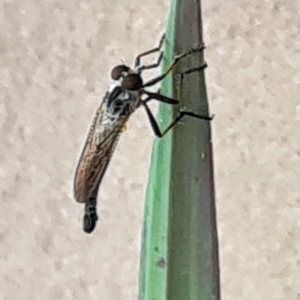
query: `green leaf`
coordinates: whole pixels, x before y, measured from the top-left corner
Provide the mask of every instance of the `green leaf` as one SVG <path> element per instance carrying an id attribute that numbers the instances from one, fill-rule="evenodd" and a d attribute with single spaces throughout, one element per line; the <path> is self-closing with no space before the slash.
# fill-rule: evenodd
<path id="1" fill-rule="evenodd" d="M 214 191 L 212 149 L 210 128 L 211 122 L 185 116 L 180 123 L 163 138 L 155 140 L 153 148 L 144 216 L 144 227 L 141 258 L 140 285 L 139 300 L 216 300 L 220 298 L 219 279 L 218 248 Z M 204 71 L 197 71 L 185 76 L 181 85 L 178 80 L 174 80 L 179 73 L 203 65 L 203 53 L 197 52 L 183 59 L 175 69 L 173 76 L 169 76 L 162 82 L 161 93 L 180 100 L 180 104 L 175 109 L 167 105 L 160 105 L 158 117 L 161 128 L 165 128 L 178 113 L 179 107 L 196 113 L 203 116 L 208 116 L 208 106 L 205 85 Z M 195 0 L 180 0 L 172 2 L 169 15 L 164 53 L 163 70 L 167 69 L 173 59 L 173 55 L 187 51 L 200 45 L 202 41 L 202 30 L 200 6 L 200 2 Z"/>

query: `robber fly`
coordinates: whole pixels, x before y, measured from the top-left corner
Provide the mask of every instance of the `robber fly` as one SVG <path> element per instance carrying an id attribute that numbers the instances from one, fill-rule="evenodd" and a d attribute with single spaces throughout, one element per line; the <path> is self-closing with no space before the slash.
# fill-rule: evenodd
<path id="1" fill-rule="evenodd" d="M 135 58 L 135 66 L 132 70 L 129 66 L 123 65 L 119 65 L 113 68 L 111 72 L 111 77 L 112 81 L 104 97 L 100 106 L 97 110 L 89 131 L 82 153 L 77 166 L 74 182 L 74 194 L 76 201 L 85 204 L 85 212 L 83 224 L 83 229 L 86 233 L 90 233 L 94 230 L 98 218 L 96 210 L 98 189 L 116 146 L 120 135 L 124 128 L 126 123 L 131 115 L 140 106 L 144 107 L 149 118 L 152 127 L 156 136 L 161 137 L 165 135 L 184 115 L 190 116 L 205 120 L 211 120 L 211 117 L 201 116 L 188 111 L 180 111 L 179 114 L 162 133 L 154 117 L 147 104 L 152 99 L 173 105 L 179 103 L 179 101 L 162 95 L 158 93 L 148 92 L 145 88 L 152 86 L 164 79 L 173 69 L 176 64 L 183 58 L 195 52 L 203 50 L 204 46 L 192 49 L 189 51 L 176 56 L 166 72 L 145 83 L 141 76 L 142 71 L 154 68 L 159 66 L 163 56 L 161 49 L 164 39 L 163 35 L 158 47 L 140 54 Z M 141 57 L 160 51 L 158 62 L 151 65 L 141 65 L 140 61 Z M 206 66 L 205 64 L 196 69 L 203 70 Z"/>

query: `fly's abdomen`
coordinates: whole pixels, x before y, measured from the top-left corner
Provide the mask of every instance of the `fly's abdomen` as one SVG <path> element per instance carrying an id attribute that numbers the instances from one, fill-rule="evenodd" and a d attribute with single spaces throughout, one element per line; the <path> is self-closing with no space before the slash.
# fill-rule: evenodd
<path id="1" fill-rule="evenodd" d="M 102 178 L 109 162 L 109 158 L 105 154 L 101 154 L 101 150 L 100 153 L 89 153 L 83 156 L 78 167 L 75 178 L 74 183 L 74 194 L 76 201 L 81 203 L 85 202 L 97 193 Z"/>
<path id="2" fill-rule="evenodd" d="M 100 139 L 94 136 L 91 143 L 87 143 L 83 152 L 82 156 L 79 161 L 74 181 L 74 194 L 76 201 L 82 203 L 87 202 L 91 198 L 96 198 L 99 187 L 117 143 L 121 130 L 125 123 L 124 121 L 119 123 L 115 126 L 114 130 L 110 130 L 104 134 L 103 132 Z"/>

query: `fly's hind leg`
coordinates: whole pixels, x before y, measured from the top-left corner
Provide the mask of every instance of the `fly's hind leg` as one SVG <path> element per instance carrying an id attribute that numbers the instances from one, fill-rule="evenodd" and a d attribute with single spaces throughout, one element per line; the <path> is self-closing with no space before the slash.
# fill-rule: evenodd
<path id="1" fill-rule="evenodd" d="M 153 114 L 148 106 L 146 102 L 142 102 L 142 106 L 143 105 L 145 109 L 150 122 L 150 123 L 155 135 L 160 138 L 161 138 L 179 122 L 184 116 L 188 116 L 196 118 L 203 120 L 210 121 L 214 118 L 212 117 L 202 116 L 195 113 L 189 111 L 181 110 L 179 111 L 179 115 L 173 119 L 173 121 L 168 125 L 166 129 L 162 131 L 159 127 L 159 126 Z"/>

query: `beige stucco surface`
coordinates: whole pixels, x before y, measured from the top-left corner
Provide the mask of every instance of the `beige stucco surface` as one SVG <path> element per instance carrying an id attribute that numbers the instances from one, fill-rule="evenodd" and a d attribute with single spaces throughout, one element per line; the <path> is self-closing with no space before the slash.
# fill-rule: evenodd
<path id="1" fill-rule="evenodd" d="M 72 182 L 75 166 L 93 114 L 107 87 L 108 73 L 112 66 L 121 62 L 131 63 L 135 54 L 155 45 L 164 29 L 169 1 L 125 1 L 67 0 L 63 1 L 7 0 L 0 3 L 0 127 L 0 184 L 1 198 L 0 221 L 0 300 L 55 299 L 116 299 L 129 300 L 137 298 L 139 255 L 143 203 L 153 136 L 143 111 L 138 111 L 132 118 L 122 138 L 103 182 L 99 196 L 100 221 L 93 235 L 83 234 L 81 227 L 83 208 L 72 199 Z M 206 72 L 211 111 L 216 115 L 212 125 L 213 134 L 223 299 L 260 300 L 300 300 L 300 188 L 299 184 L 300 164 L 300 107 L 299 102 L 300 87 L 300 2 L 296 0 L 282 1 L 229 1 L 203 1 L 204 37 L 207 46 L 206 57 L 209 67 Z"/>

